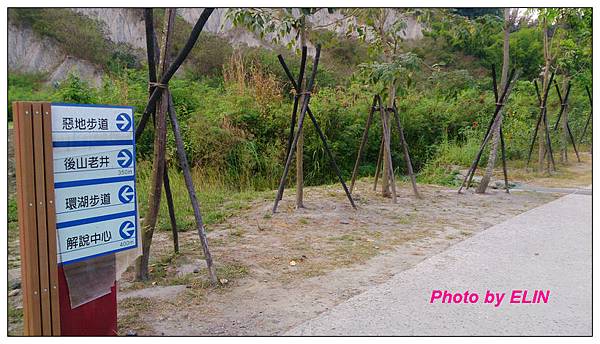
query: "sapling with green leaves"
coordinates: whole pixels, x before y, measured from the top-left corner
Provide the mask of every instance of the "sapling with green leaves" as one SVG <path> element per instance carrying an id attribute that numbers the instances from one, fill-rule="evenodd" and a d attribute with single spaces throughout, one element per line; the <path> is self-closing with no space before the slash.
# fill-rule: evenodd
<path id="1" fill-rule="evenodd" d="M 376 8 L 346 10 L 356 19 L 348 25 L 347 35 L 357 35 L 361 40 L 369 42 L 369 52 L 373 61 L 359 65 L 361 72 L 367 79 L 371 86 L 374 93 L 382 95 L 388 109 L 394 108 L 397 91 L 401 87 L 409 87 L 413 80 L 414 73 L 421 69 L 423 62 L 417 55 L 411 52 L 406 52 L 401 49 L 401 43 L 405 40 L 407 24 L 405 19 L 409 15 L 420 15 L 428 12 L 421 12 L 417 13 L 404 9 Z M 383 165 L 382 194 L 385 198 L 391 196 L 390 188 L 393 178 L 391 164 L 391 154 L 389 150 L 389 144 L 385 144 L 383 151 Z M 390 111 L 383 111 L 383 138 L 391 136 Z"/>
<path id="2" fill-rule="evenodd" d="M 308 44 L 308 33 L 312 30 L 323 28 L 323 26 L 314 26 L 309 22 L 309 17 L 322 10 L 327 10 L 330 14 L 334 11 L 330 9 L 314 8 L 282 8 L 278 9 L 252 8 L 233 8 L 228 11 L 226 16 L 231 20 L 234 26 L 239 27 L 243 27 L 258 35 L 262 39 L 269 38 L 273 44 L 283 45 L 284 40 L 288 40 L 286 44 L 287 48 L 297 52 Z M 303 169 L 304 139 L 303 130 L 300 129 L 297 147 L 296 148 L 296 208 L 303 208 L 303 194 L 304 178 Z M 300 86 L 302 95 L 306 87 L 304 79 Z M 303 101 L 303 94 L 299 100 L 300 105 Z"/>
<path id="3" fill-rule="evenodd" d="M 485 193 L 491 179 L 495 165 L 501 138 L 502 123 L 504 112 L 504 107 L 502 107 L 498 113 L 498 119 L 492 127 L 491 129 L 492 135 L 492 143 L 488 159 L 487 167 L 479 185 L 475 192 L 480 193 Z M 499 89 L 502 90 L 508 81 L 509 64 L 510 38 L 510 31 L 516 20 L 518 12 L 518 9 L 505 8 L 504 11 L 503 47 L 503 58 L 502 65 L 501 80 Z M 507 99 L 504 102 L 506 103 Z"/>

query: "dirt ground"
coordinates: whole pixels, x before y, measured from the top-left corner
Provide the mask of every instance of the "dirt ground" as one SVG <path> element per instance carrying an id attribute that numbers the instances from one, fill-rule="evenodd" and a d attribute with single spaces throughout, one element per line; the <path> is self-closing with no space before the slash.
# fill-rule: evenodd
<path id="1" fill-rule="evenodd" d="M 209 227 L 209 243 L 222 286 L 210 287 L 197 233 L 190 231 L 180 233 L 180 254 L 173 254 L 171 233 L 155 232 L 151 255 L 151 280 L 147 282 L 133 282 L 133 271 L 128 269 L 119 282 L 119 334 L 158 335 L 277 335 L 375 285 L 466 238 L 521 213 L 557 198 L 560 194 L 513 190 L 511 194 L 492 189 L 488 194 L 480 195 L 469 192 L 459 195 L 454 188 L 426 185 L 418 185 L 423 199 L 414 198 L 409 184 L 398 184 L 398 200 L 396 204 L 372 190 L 372 179 L 367 178 L 357 182 L 354 195 L 359 210 L 352 209 L 340 185 L 305 188 L 305 209 L 294 210 L 294 190 L 287 190 L 276 214 L 270 214 L 275 191 L 267 197 L 250 202 L 244 210 L 220 224 Z M 511 179 L 537 186 L 585 187 L 591 185 L 591 154 L 582 154 L 583 162 L 560 167 L 562 172 L 549 177 L 533 176 L 514 168 Z M 11 287 L 9 293 L 9 334 L 22 334 L 21 296 L 18 287 Z M 19 273 L 18 268 L 9 270 L 9 284 L 18 279 Z"/>
<path id="2" fill-rule="evenodd" d="M 205 278 L 206 270 L 199 256 L 199 244 L 195 233 L 187 232 L 181 236 L 182 253 L 173 257 L 170 235 L 164 232 L 159 233 L 153 247 L 153 273 L 162 276 L 147 284 L 132 283 L 133 275 L 131 271 L 125 274 L 120 285 L 119 323 L 121 333 L 134 332 L 140 335 L 276 335 L 330 308 L 375 284 L 383 282 L 399 271 L 410 268 L 422 260 L 488 227 L 556 198 L 557 194 L 524 192 L 514 192 L 510 195 L 500 190 L 492 190 L 489 194 L 479 195 L 469 192 L 458 196 L 455 189 L 420 185 L 421 199 L 415 198 L 407 184 L 400 186 L 397 205 L 373 191 L 371 179 L 358 181 L 355 194 L 359 210 L 352 209 L 339 185 L 305 189 L 306 209 L 294 210 L 294 191 L 287 192 L 276 215 L 271 215 L 272 199 L 254 201 L 247 210 L 210 229 L 209 239 L 213 257 L 217 264 L 220 277 L 228 280 L 223 287 L 209 288 Z"/>
<path id="3" fill-rule="evenodd" d="M 584 186 L 588 186 L 592 184 L 592 154 L 587 151 L 580 151 L 579 156 L 581 162 L 578 162 L 574 152 L 569 152 L 568 157 L 568 163 L 564 163 L 560 162 L 557 153 L 556 162 L 557 171 L 549 175 L 546 173 L 533 172 L 537 167 L 537 163 L 532 161 L 530 168 L 519 167 L 521 168 L 511 167 L 509 170 L 511 180 L 514 179 L 531 187 L 551 187 L 574 188 Z"/>

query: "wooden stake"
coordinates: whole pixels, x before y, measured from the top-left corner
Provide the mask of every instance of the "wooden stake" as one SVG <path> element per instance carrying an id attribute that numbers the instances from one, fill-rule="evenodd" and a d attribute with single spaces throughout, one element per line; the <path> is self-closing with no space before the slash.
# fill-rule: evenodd
<path id="1" fill-rule="evenodd" d="M 157 44 L 153 20 L 153 9 L 145 9 L 144 12 L 145 18 L 146 40 L 149 80 L 149 91 L 150 96 L 156 87 L 155 85 L 157 81 L 156 68 L 158 57 L 160 54 L 160 49 Z M 174 248 L 175 253 L 179 253 L 178 233 L 174 205 L 170 184 L 167 162 L 165 158 L 164 165 L 163 182 L 172 232 Z M 154 127 L 156 127 L 155 112 L 154 110 L 152 113 Z"/>
<path id="2" fill-rule="evenodd" d="M 394 116 L 396 125 L 396 129 L 398 130 L 400 137 L 401 144 L 403 151 L 404 157 L 407 167 L 407 171 L 412 184 L 413 189 L 414 193 L 417 198 L 421 198 L 421 197 L 417 189 L 416 179 L 414 173 L 410 156 L 409 154 L 408 145 L 405 138 L 403 130 L 398 113 L 397 108 L 394 103 L 393 112 Z"/>
<path id="3" fill-rule="evenodd" d="M 391 131 L 388 124 L 388 118 L 389 118 L 387 109 L 384 106 L 380 96 L 378 96 L 379 107 L 381 116 L 382 124 L 383 135 L 384 145 L 384 156 L 383 167 L 384 165 L 383 192 L 385 196 L 385 180 L 386 182 L 385 174 L 386 172 L 385 167 L 387 167 L 388 182 L 391 187 L 393 204 L 397 202 L 397 198 L 394 172 L 391 154 Z"/>
<path id="4" fill-rule="evenodd" d="M 304 208 L 303 199 L 303 194 L 304 178 L 303 169 L 304 137 L 303 128 L 298 126 L 298 137 L 296 151 L 296 208 Z M 303 45 L 300 70 L 298 81 L 300 98 L 299 99 L 299 104 L 304 104 L 306 86 L 303 81 L 306 62 L 307 48 Z M 317 67 L 313 64 L 313 71 Z"/>
<path id="5" fill-rule="evenodd" d="M 356 206 L 346 185 L 324 135 L 317 122 L 308 105 L 310 100 L 310 96 L 316 75 L 320 53 L 320 45 L 317 45 L 315 58 L 314 60 L 312 73 L 309 80 L 306 94 L 303 93 L 301 113 L 301 121 L 298 122 L 298 131 L 295 132 L 293 141 L 287 156 L 284 172 L 277 193 L 273 209 L 273 213 L 275 213 L 279 202 L 282 198 L 285 182 L 291 161 L 291 157 L 295 148 L 298 145 L 299 139 L 303 125 L 304 117 L 303 113 L 308 113 L 309 116 L 322 142 L 330 160 L 330 164 L 336 173 L 341 184 L 352 206 L 356 209 Z M 296 83 L 282 56 L 280 54 L 278 58 L 284 70 L 296 92 L 300 91 L 300 83 Z M 303 73 L 303 68 L 301 68 L 301 73 Z"/>
<path id="6" fill-rule="evenodd" d="M 42 127 L 44 147 L 45 183 L 46 224 L 47 230 L 48 261 L 50 298 L 52 330 L 52 336 L 58 336 L 61 334 L 60 323 L 60 312 L 58 283 L 58 263 L 56 223 L 56 214 L 55 201 L 54 182 L 52 132 L 51 104 L 44 102 L 42 105 Z"/>
<path id="7" fill-rule="evenodd" d="M 548 123 L 547 114 L 546 108 L 544 108 L 543 115 L 543 122 L 545 130 L 546 144 L 547 146 L 545 151 L 544 154 L 548 153 L 549 155 L 548 168 L 548 172 L 550 172 L 550 163 L 553 171 L 556 171 L 555 163 L 551 144 L 550 131 Z"/>
<path id="8" fill-rule="evenodd" d="M 492 132 L 491 128 L 495 125 L 493 123 L 480 146 L 479 150 L 475 158 L 470 167 L 468 172 L 463 181 L 457 193 L 461 193 L 463 188 L 466 186 L 468 188 L 471 184 L 474 174 L 486 144 L 492 136 Z M 517 78 L 515 75 L 515 70 L 513 69 L 510 74 L 505 85 L 503 92 L 498 101 L 496 105 L 495 111 L 492 117 L 494 118 L 494 123 L 498 122 L 500 117 L 498 114 L 500 110 L 503 105 L 504 101 L 508 96 L 512 88 L 510 86 L 514 77 L 515 81 Z"/>
<path id="9" fill-rule="evenodd" d="M 154 142 L 154 148 L 153 165 L 150 191 L 148 200 L 149 206 L 148 211 L 144 219 L 142 242 L 142 256 L 137 260 L 136 273 L 136 279 L 141 280 L 148 280 L 148 268 L 150 249 L 160 207 L 161 191 L 164 180 L 163 178 L 165 163 L 166 131 L 166 114 L 168 110 L 168 98 L 163 91 L 156 116 L 156 130 Z M 175 9 L 166 8 L 163 39 L 161 49 L 162 55 L 159 69 L 164 75 L 171 48 L 176 13 Z"/>
<path id="10" fill-rule="evenodd" d="M 18 216 L 19 220 L 23 306 L 25 335 L 42 336 L 60 335 L 60 320 L 58 296 L 58 279 L 56 231 L 56 216 L 54 204 L 54 190 L 50 104 L 38 102 L 14 102 L 13 107 L 17 192 Z"/>
<path id="11" fill-rule="evenodd" d="M 50 288 L 48 263 L 49 265 L 48 248 L 47 223 L 46 218 L 46 195 L 44 156 L 43 135 L 42 107 L 40 103 L 33 103 L 32 111 L 33 113 L 33 137 L 38 139 L 33 140 L 33 155 L 34 161 L 36 202 L 35 206 L 37 210 L 37 233 L 38 241 L 40 292 L 42 316 L 42 335 L 47 336 L 52 334 L 51 323 Z"/>
<path id="12" fill-rule="evenodd" d="M 169 114 L 177 148 L 177 150 L 186 185 L 194 213 L 197 230 L 201 243 L 211 283 L 214 287 L 218 282 L 216 271 L 209 248 L 199 204 L 191 174 L 180 129 L 172 99 L 169 91 L 167 91 L 169 108 Z"/>
<path id="13" fill-rule="evenodd" d="M 331 166 L 336 173 L 349 201 L 354 209 L 356 209 L 356 206 L 351 195 L 351 194 L 346 185 L 341 174 L 341 172 L 334 158 L 330 148 L 322 131 L 320 128 L 316 119 L 308 107 L 307 112 L 310 118 L 313 123 L 318 134 L 321 139 L 324 146 L 325 150 L 328 155 Z"/>
<path id="14" fill-rule="evenodd" d="M 172 232 L 174 248 L 174 253 L 179 253 L 178 231 L 177 226 L 173 198 L 170 186 L 170 183 L 166 161 L 166 158 L 165 160 L 163 178 L 163 182 L 165 189 L 165 194 L 167 202 L 170 221 Z"/>
<path id="15" fill-rule="evenodd" d="M 186 43 L 173 62 L 168 68 L 165 73 L 163 73 L 160 80 L 160 84 L 167 85 L 171 78 L 183 63 L 193 48 L 208 19 L 214 10 L 214 8 L 205 8 L 194 26 Z M 156 109 L 156 104 L 162 92 L 162 87 L 157 87 L 152 93 L 145 108 L 141 119 L 136 129 L 135 139 L 138 140 L 144 130 L 150 115 Z"/>
<path id="16" fill-rule="evenodd" d="M 584 129 L 580 138 L 580 143 L 582 143 L 585 136 L 585 134 L 589 125 L 590 120 L 592 119 L 593 109 L 593 105 L 592 98 L 591 94 L 587 85 L 585 86 L 588 97 L 590 104 L 590 112 L 586 121 L 586 123 L 584 127 Z"/>
<path id="17" fill-rule="evenodd" d="M 553 130 L 556 131 L 562 115 L 567 110 L 568 104 L 568 99 L 570 92 L 571 88 L 571 84 L 569 81 L 567 88 L 564 99 L 562 96 L 558 84 L 555 79 L 554 83 L 561 106 L 556 122 L 554 126 Z M 566 125 L 566 130 L 572 145 L 577 158 L 578 162 L 581 162 L 576 145 L 570 126 L 567 118 Z"/>
<path id="18" fill-rule="evenodd" d="M 384 107 L 380 95 L 375 95 L 370 110 L 366 125 L 360 145 L 353 171 L 352 181 L 350 190 L 353 189 L 355 179 L 357 175 L 364 146 L 368 138 L 368 132 L 370 128 L 374 111 L 379 110 L 382 121 L 382 135 L 376 168 L 374 185 L 373 189 L 375 192 L 379 177 L 383 158 L 386 150 L 386 142 L 392 141 L 389 135 L 386 140 L 385 132 L 391 132 L 391 130 L 385 130 L 388 123 L 384 115 L 385 112 L 391 112 L 394 118 L 394 124 L 400 136 L 400 143 L 403 150 L 404 158 L 407 165 L 407 171 L 411 181 L 415 195 L 419 198 L 421 197 L 418 191 L 407 144 L 401 124 L 395 102 L 393 103 L 393 107 L 388 109 Z M 391 161 L 391 147 L 390 152 L 385 158 L 390 162 L 382 165 L 392 167 L 391 171 L 392 189 L 394 195 L 395 193 L 395 182 L 393 174 L 393 169 Z"/>
<path id="19" fill-rule="evenodd" d="M 506 155 L 504 137 L 502 127 L 500 127 L 500 133 L 501 153 L 502 161 L 503 171 L 505 186 L 506 193 L 510 193 L 509 191 L 509 187 L 507 171 Z"/>
<path id="20" fill-rule="evenodd" d="M 374 97 L 369 113 L 361 141 L 357 155 L 357 156 L 353 170 L 351 181 L 350 189 L 350 193 L 352 193 L 357 175 L 364 148 L 365 145 L 368 139 L 368 134 L 371 124 L 373 116 L 375 109 L 375 105 L 377 101 L 377 97 Z"/>
<path id="21" fill-rule="evenodd" d="M 536 138 L 537 138 L 538 130 L 540 123 L 542 119 L 542 115 L 540 111 L 540 114 L 537 119 L 536 126 L 535 126 L 531 144 L 530 145 L 529 153 L 528 154 L 527 167 L 529 166 L 531 159 L 532 152 L 534 147 Z M 537 82 L 537 80 L 534 80 L 534 84 L 537 98 L 538 98 L 538 103 L 540 107 L 541 111 L 543 111 L 542 104 L 541 96 L 539 90 Z"/>
<path id="22" fill-rule="evenodd" d="M 381 170 L 383 161 L 382 162 L 383 154 L 384 141 L 381 137 L 380 144 L 380 145 L 376 167 L 375 178 L 374 182 L 373 191 L 376 191 L 377 185 Z"/>
<path id="23" fill-rule="evenodd" d="M 30 336 L 42 336 L 42 321 L 39 276 L 39 266 L 37 230 L 37 222 L 35 208 L 35 185 L 33 143 L 31 139 L 33 135 L 32 116 L 32 108 L 31 103 L 18 102 L 13 104 L 15 143 L 17 195 L 20 235 L 21 268 L 23 297 L 24 329 L 24 334 Z"/>
<path id="24" fill-rule="evenodd" d="M 272 210 L 272 213 L 276 213 L 277 207 L 279 202 L 282 198 L 284 186 L 285 186 L 285 182 L 289 169 L 291 162 L 292 157 L 297 145 L 299 136 L 297 130 L 294 134 L 294 138 L 288 155 L 284 166 L 284 170 L 281 178 L 279 183 L 278 192 L 275 199 L 275 203 Z M 298 129 L 302 128 L 305 116 L 305 111 L 301 111 L 298 121 Z"/>

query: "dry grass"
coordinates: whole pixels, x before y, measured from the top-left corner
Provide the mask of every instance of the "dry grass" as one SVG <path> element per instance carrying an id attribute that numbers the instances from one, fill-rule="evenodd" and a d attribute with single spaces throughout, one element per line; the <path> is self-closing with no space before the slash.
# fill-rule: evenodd
<path id="1" fill-rule="evenodd" d="M 277 214 L 271 214 L 272 198 L 262 197 L 251 201 L 235 215 L 218 224 L 211 225 L 209 243 L 219 278 L 228 280 L 224 287 L 213 288 L 209 285 L 197 235 L 192 232 L 180 233 L 181 254 L 173 256 L 170 232 L 158 232 L 153 245 L 151 281 L 143 284 L 125 282 L 133 277 L 131 272 L 124 275 L 121 286 L 121 293 L 130 289 L 172 285 L 187 285 L 186 289 L 168 302 L 162 302 L 160 310 L 149 318 L 143 318 L 153 325 L 153 330 L 143 333 L 190 334 L 269 334 L 300 316 L 295 310 L 299 297 L 330 302 L 348 297 L 357 291 L 346 281 L 328 278 L 330 274 L 347 269 L 358 269 L 361 275 L 375 273 L 375 277 L 367 279 L 372 282 L 383 277 L 376 274 L 381 268 L 377 266 L 363 269 L 373 259 L 391 252 L 399 252 L 414 257 L 407 261 L 418 261 L 489 226 L 553 199 L 557 195 L 522 192 L 509 195 L 497 190 L 485 195 L 466 194 L 458 195 L 455 191 L 433 186 L 419 186 L 424 199 L 415 199 L 408 184 L 399 184 L 397 205 L 372 190 L 372 179 L 359 180 L 354 193 L 359 209 L 355 211 L 350 207 L 339 185 L 305 188 L 305 209 L 296 210 L 294 206 L 294 191 L 287 189 Z M 257 314 L 266 308 L 278 307 L 277 316 L 271 325 L 266 326 Z M 254 329 L 238 324 L 260 322 Z M 198 273 L 191 273 L 190 267 L 196 268 Z"/>
<path id="2" fill-rule="evenodd" d="M 152 299 L 143 297 L 131 297 L 123 300 L 119 302 L 119 312 L 118 331 L 119 335 L 125 335 L 130 331 L 131 331 L 137 334 L 143 334 L 144 332 L 149 330 L 149 326 L 143 319 L 144 314 L 148 314 L 156 307 L 156 303 Z"/>
<path id="3" fill-rule="evenodd" d="M 555 157 L 557 171 L 553 172 L 549 175 L 545 172 L 537 172 L 537 162 L 532 161 L 528 169 L 523 162 L 509 162 L 509 178 L 513 180 L 533 186 L 548 187 L 585 187 L 592 184 L 592 155 L 586 152 L 580 152 L 581 163 L 578 162 L 574 152 L 568 154 L 568 163 L 562 163 L 558 161 L 558 156 Z"/>

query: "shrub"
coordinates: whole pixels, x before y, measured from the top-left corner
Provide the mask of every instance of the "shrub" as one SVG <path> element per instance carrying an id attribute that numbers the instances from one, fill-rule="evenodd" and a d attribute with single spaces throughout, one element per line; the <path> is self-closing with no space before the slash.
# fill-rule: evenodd
<path id="1" fill-rule="evenodd" d="M 46 75 L 38 73 L 25 73 L 23 74 L 8 72 L 8 98 L 7 115 L 8 121 L 12 121 L 13 117 L 12 110 L 12 101 L 47 101 L 50 97 L 51 92 L 45 84 Z"/>

